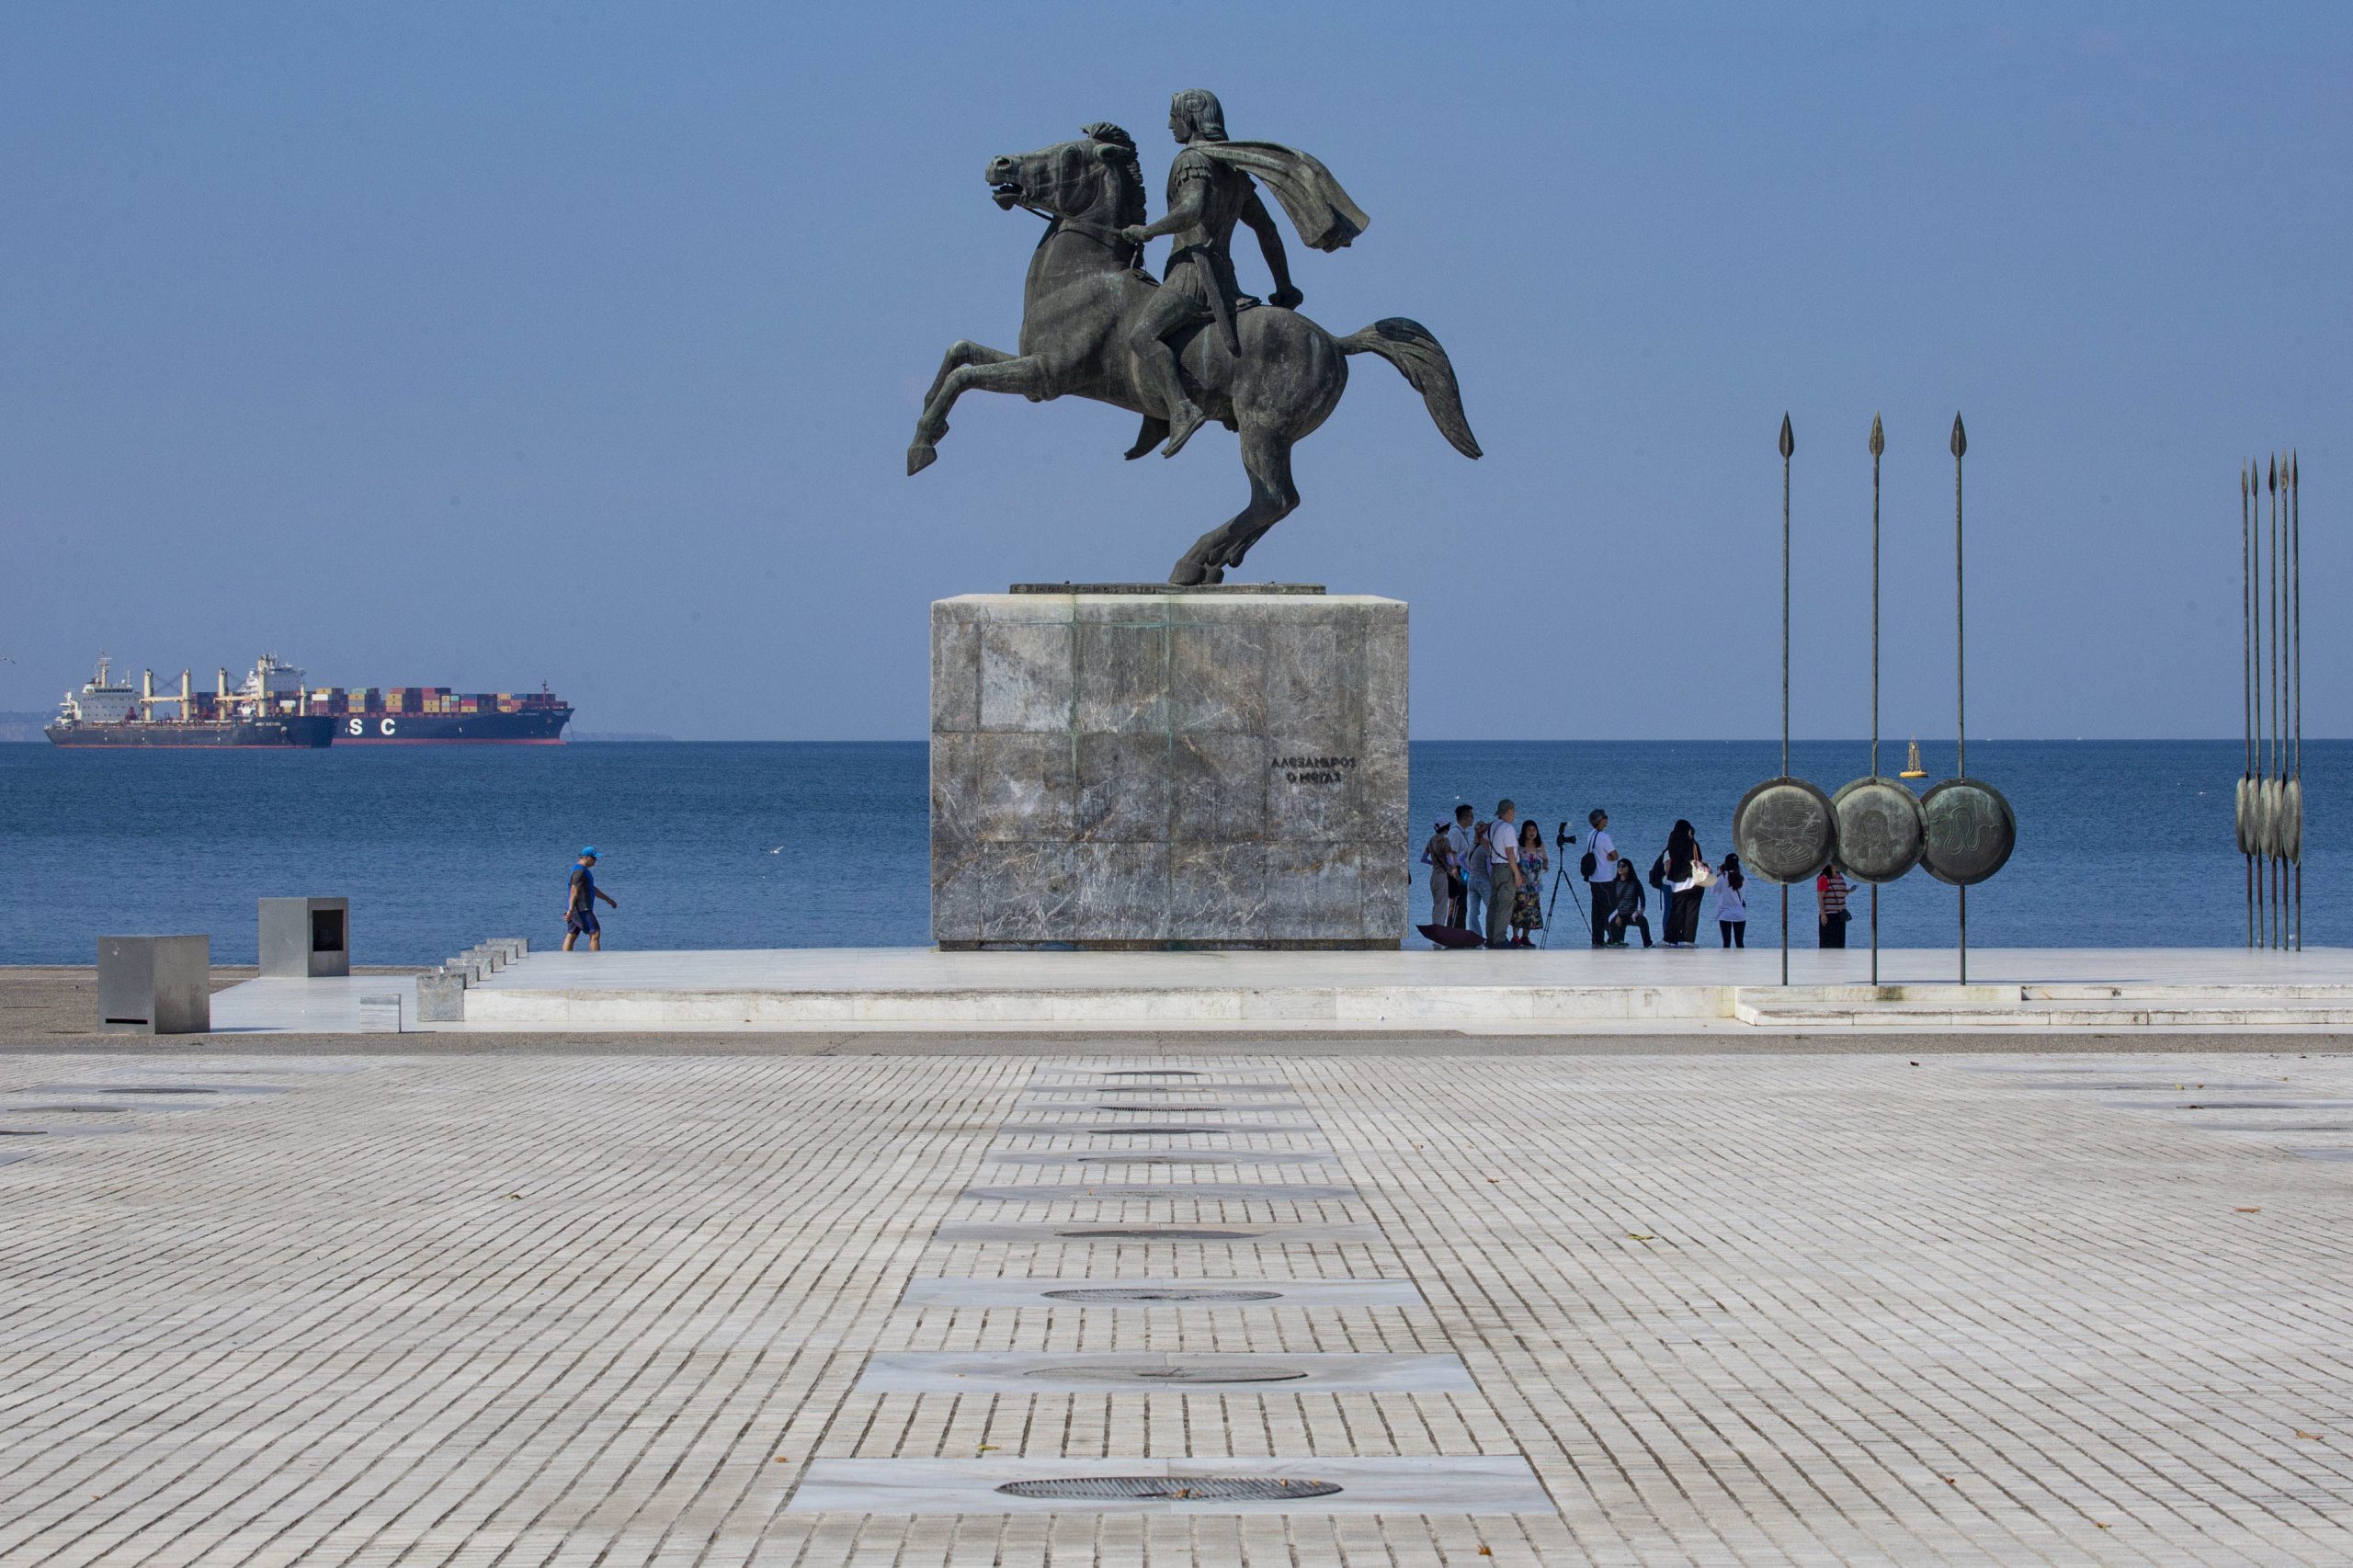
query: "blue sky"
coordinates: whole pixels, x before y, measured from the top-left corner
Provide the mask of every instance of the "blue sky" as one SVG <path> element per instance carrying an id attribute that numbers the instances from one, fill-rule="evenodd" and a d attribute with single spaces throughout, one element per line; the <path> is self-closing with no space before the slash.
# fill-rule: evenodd
<path id="1" fill-rule="evenodd" d="M 988 202 L 981 165 L 1111 119 L 1136 131 L 1157 191 L 1168 92 L 1200 84 L 1222 95 L 1233 134 L 1298 143 L 1326 160 L 1374 220 L 1353 250 L 1295 257 L 1308 312 L 1339 333 L 1392 313 L 1425 321 L 1452 352 L 1485 460 L 1459 459 L 1386 368 L 1358 360 L 1347 401 L 1296 459 L 1305 504 L 1252 554 L 1250 572 L 1413 603 L 1415 733 L 1427 737 L 1754 736 L 1778 729 L 1779 419 L 1797 423 L 1797 731 L 1855 735 L 1868 723 L 1870 419 L 1885 415 L 1885 730 L 1941 735 L 1951 720 L 1950 417 L 1969 419 L 1972 731 L 1984 736 L 2234 734 L 2239 700 L 2235 472 L 2242 455 L 2295 442 L 2308 475 L 2309 733 L 2347 734 L 2347 426 L 2353 7 L 2173 6 L 484 6 L 417 2 L 394 7 L 17 5 L 0 28 L 0 135 L 12 212 L 0 235 L 1 709 L 46 708 L 102 648 L 163 673 L 282 653 L 323 681 L 501 689 L 550 680 L 590 727 L 722 738 L 917 738 L 924 728 L 926 602 L 1027 579 L 1154 577 L 1244 494 L 1232 437 L 1211 428 L 1175 461 L 1120 462 L 1132 419 L 1097 405 L 969 397 L 928 473 L 900 472 L 920 393 L 954 338 L 1013 346 L 1035 220 Z"/>

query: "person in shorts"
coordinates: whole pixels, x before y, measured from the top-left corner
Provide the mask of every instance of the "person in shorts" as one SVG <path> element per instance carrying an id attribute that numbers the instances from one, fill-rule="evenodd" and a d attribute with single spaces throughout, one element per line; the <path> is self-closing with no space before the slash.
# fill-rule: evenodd
<path id="1" fill-rule="evenodd" d="M 593 846 L 582 849 L 570 877 L 563 951 L 572 951 L 578 937 L 586 935 L 591 951 L 601 951 L 601 930 L 595 909 L 596 901 L 601 898 L 608 906 L 617 908 L 617 903 L 597 887 L 593 873 L 599 854 Z"/>
<path id="2" fill-rule="evenodd" d="M 1581 858 L 1580 866 L 1589 859 L 1592 869 L 1584 871 L 1590 901 L 1591 946 L 1603 947 L 1608 935 L 1607 923 L 1619 900 L 1620 891 L 1614 884 L 1619 881 L 1619 855 L 1608 829 L 1609 817 L 1605 810 L 1597 807 L 1588 813 L 1589 835 L 1586 856 Z"/>

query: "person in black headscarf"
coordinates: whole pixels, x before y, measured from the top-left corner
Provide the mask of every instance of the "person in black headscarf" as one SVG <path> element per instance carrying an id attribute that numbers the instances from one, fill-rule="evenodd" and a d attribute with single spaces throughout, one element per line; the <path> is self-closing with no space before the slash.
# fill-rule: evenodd
<path id="1" fill-rule="evenodd" d="M 1665 849 L 1653 868 L 1653 881 L 1667 895 L 1663 935 L 1665 945 L 1671 948 L 1693 946 L 1705 889 L 1713 875 L 1702 858 L 1692 824 L 1687 819 L 1677 819 Z"/>

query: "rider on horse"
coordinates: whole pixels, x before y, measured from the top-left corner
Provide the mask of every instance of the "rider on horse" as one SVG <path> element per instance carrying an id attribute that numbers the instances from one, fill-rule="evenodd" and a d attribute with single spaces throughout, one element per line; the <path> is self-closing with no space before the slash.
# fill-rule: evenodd
<path id="1" fill-rule="evenodd" d="M 1219 99 L 1206 89 L 1190 89 L 1174 95 L 1169 124 L 1182 149 L 1169 170 L 1166 215 L 1154 224 L 1127 226 L 1120 237 L 1139 246 L 1161 234 L 1177 236 L 1161 284 L 1130 327 L 1127 342 L 1144 390 L 1157 392 L 1169 434 L 1163 456 L 1174 457 L 1206 419 L 1183 387 L 1175 336 L 1213 321 L 1230 355 L 1241 353 L 1235 314 L 1258 301 L 1241 293 L 1230 250 L 1237 222 L 1253 229 L 1277 286 L 1270 303 L 1289 309 L 1302 303 L 1303 294 L 1292 285 L 1280 233 L 1253 184 L 1253 173 L 1268 180 L 1310 245 L 1327 250 L 1347 244 L 1368 221 L 1318 162 L 1301 153 L 1265 142 L 1229 142 Z"/>

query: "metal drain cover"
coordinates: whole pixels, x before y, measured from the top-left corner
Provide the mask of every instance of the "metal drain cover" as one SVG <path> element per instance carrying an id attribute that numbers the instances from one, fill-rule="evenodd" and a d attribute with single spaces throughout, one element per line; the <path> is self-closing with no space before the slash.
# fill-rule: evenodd
<path id="1" fill-rule="evenodd" d="M 126 1108 L 115 1106 L 103 1106 L 49 1104 L 12 1106 L 6 1108 L 16 1114 L 31 1115 L 69 1114 L 75 1115 L 117 1115 L 129 1114 Z"/>
<path id="2" fill-rule="evenodd" d="M 1058 1231 L 1061 1237 L 1093 1239 L 1135 1239 L 1185 1241 L 1205 1241 L 1254 1239 L 1260 1233 L 1253 1231 L 1168 1227 L 1165 1228 L 1094 1228 Z"/>
<path id="3" fill-rule="evenodd" d="M 1227 1501 L 1281 1501 L 1328 1496 L 1342 1492 L 1342 1486 L 1325 1482 L 1260 1476 L 1108 1476 L 1011 1482 L 995 1487 L 998 1494 L 1025 1498 L 1081 1501 L 1165 1500 Z"/>
<path id="4" fill-rule="evenodd" d="M 158 1096 L 216 1095 L 224 1092 L 217 1087 L 179 1085 L 160 1085 L 156 1086 L 98 1086 L 96 1092 L 112 1095 L 154 1095 Z"/>
<path id="5" fill-rule="evenodd" d="M 1164 1125 L 1132 1124 L 1120 1126 L 1071 1128 L 1070 1131 L 1096 1135 L 1128 1136 L 1211 1134 L 1258 1129 L 1213 1124 L 1208 1125 Z"/>
<path id="6" fill-rule="evenodd" d="M 1281 1299 L 1282 1291 L 1259 1290 L 1177 1287 L 1107 1287 L 1055 1290 L 1042 1292 L 1050 1300 L 1091 1303 L 1207 1303 L 1258 1301 Z"/>
<path id="7" fill-rule="evenodd" d="M 1293 1367 L 1264 1366 L 1252 1362 L 1236 1361 L 1222 1363 L 1197 1362 L 1180 1365 L 1131 1365 L 1116 1363 L 1031 1369 L 1021 1375 L 1065 1384 L 1227 1385 L 1281 1382 L 1304 1380 L 1312 1375 L 1308 1370 Z"/>
<path id="8" fill-rule="evenodd" d="M 1158 1077 L 1197 1077 L 1202 1075 L 1196 1070 L 1104 1070 L 1102 1075 L 1108 1076 L 1130 1077 L 1150 1076 Z"/>

